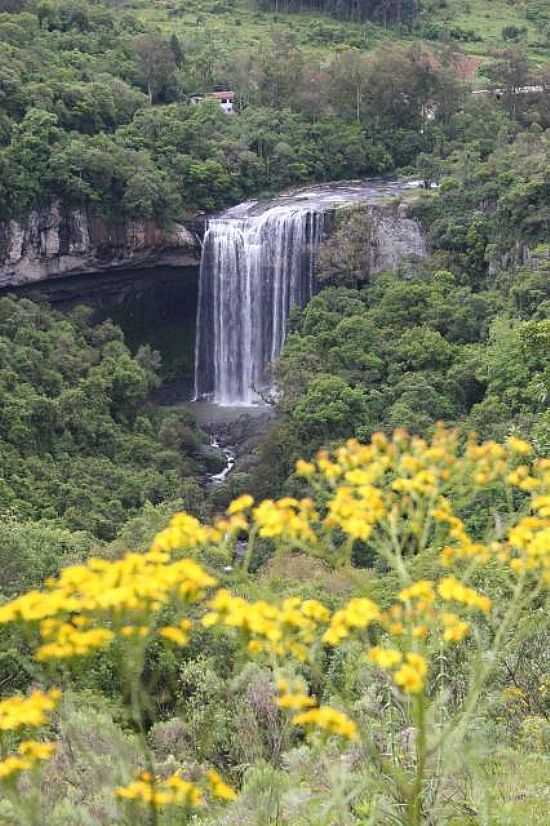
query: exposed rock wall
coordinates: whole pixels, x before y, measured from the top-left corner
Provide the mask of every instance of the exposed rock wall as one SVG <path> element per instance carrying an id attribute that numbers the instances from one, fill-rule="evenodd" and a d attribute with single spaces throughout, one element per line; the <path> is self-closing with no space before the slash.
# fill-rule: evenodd
<path id="1" fill-rule="evenodd" d="M 371 227 L 370 248 L 370 272 L 375 273 L 387 271 L 396 271 L 402 262 L 408 259 L 421 258 L 428 254 L 428 247 L 426 235 L 418 221 L 409 216 L 409 209 L 406 203 L 384 205 L 376 204 L 369 207 L 369 223 Z"/>
<path id="2" fill-rule="evenodd" d="M 200 243 L 193 233 L 181 224 L 174 224 L 167 230 L 152 222 L 138 221 L 123 223 L 110 223 L 84 210 L 66 210 L 56 203 L 50 209 L 32 212 L 25 224 L 14 221 L 0 223 L 0 288 L 23 285 L 58 277 L 98 272 L 120 268 L 133 268 L 156 265 L 187 266 L 197 264 L 200 257 Z"/>

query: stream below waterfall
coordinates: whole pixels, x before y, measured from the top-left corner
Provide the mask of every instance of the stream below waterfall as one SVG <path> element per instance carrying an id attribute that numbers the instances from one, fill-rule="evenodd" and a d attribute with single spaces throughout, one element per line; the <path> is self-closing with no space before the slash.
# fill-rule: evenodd
<path id="1" fill-rule="evenodd" d="M 212 434 L 210 438 L 210 446 L 217 449 L 220 449 L 225 457 L 226 463 L 225 467 L 219 472 L 209 476 L 209 484 L 213 486 L 223 484 L 234 467 L 236 459 L 234 448 L 230 446 L 221 447 L 218 436 L 216 434 Z"/>

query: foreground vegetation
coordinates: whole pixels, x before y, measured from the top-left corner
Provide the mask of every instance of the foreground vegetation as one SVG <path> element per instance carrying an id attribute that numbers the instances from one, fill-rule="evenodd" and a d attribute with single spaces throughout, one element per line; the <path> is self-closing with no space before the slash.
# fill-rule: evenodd
<path id="1" fill-rule="evenodd" d="M 0 607 L 0 623 L 8 635 L 23 635 L 35 656 L 26 662 L 34 693 L 0 701 L 3 754 L 0 777 L 6 798 L 2 814 L 5 823 L 222 823 L 228 824 L 521 823 L 543 824 L 546 810 L 544 784 L 525 808 L 502 810 L 492 787 L 476 774 L 489 749 L 497 777 L 506 772 L 515 745 L 541 774 L 549 737 L 548 640 L 547 588 L 550 583 L 550 484 L 548 460 L 532 461 L 532 446 L 512 436 L 504 446 L 492 442 L 463 444 L 457 434 L 439 427 L 429 443 L 398 430 L 390 440 L 378 433 L 368 446 L 351 441 L 332 454 L 321 452 L 314 463 L 300 461 L 296 468 L 311 496 L 258 503 L 246 494 L 230 504 L 226 517 L 207 527 L 185 513 L 176 515 L 147 551 L 66 568 L 40 591 L 26 593 Z M 123 729 L 110 722 L 110 742 L 85 743 L 82 726 L 109 709 L 75 712 L 76 690 L 107 665 L 122 683 L 117 705 Z M 318 589 L 272 578 L 278 564 L 290 567 L 307 554 L 325 569 Z M 271 582 L 253 580 L 248 571 L 261 545 L 273 556 Z M 235 573 L 222 575 L 221 564 L 233 556 L 237 538 L 247 536 L 245 553 Z M 354 576 L 349 563 L 358 547 L 369 560 L 370 572 Z M 70 777 L 81 765 L 93 780 L 73 794 Z M 99 783 L 97 760 L 104 758 L 108 769 Z"/>
<path id="2" fill-rule="evenodd" d="M 549 805 L 550 685 L 548 590 L 550 571 L 550 281 L 548 16 L 547 3 L 422 2 L 316 3 L 171 2 L 112 4 L 82 0 L 8 0 L 0 16 L 0 218 L 25 221 L 32 209 L 80 207 L 114 222 L 137 218 L 164 223 L 302 182 L 404 172 L 441 185 L 407 206 L 429 237 L 430 257 L 407 261 L 394 274 L 369 271 L 369 210 L 343 210 L 319 257 L 320 293 L 294 317 L 275 375 L 277 416 L 255 460 L 211 492 L 202 483 L 210 461 L 201 431 L 187 412 L 158 410 L 150 401 L 160 370 L 159 355 L 144 345 L 132 354 L 114 323 L 97 324 L 84 307 L 63 315 L 25 299 L 0 298 L 0 823 L 4 826 L 181 826 L 321 826 L 547 826 Z M 227 82 L 235 89 L 240 115 L 227 118 L 214 102 L 192 107 L 189 96 Z M 457 46 L 483 59 L 477 79 L 471 78 Z M 470 83 L 501 89 L 500 98 L 470 95 Z M 528 96 L 515 91 L 531 83 L 542 87 Z"/>

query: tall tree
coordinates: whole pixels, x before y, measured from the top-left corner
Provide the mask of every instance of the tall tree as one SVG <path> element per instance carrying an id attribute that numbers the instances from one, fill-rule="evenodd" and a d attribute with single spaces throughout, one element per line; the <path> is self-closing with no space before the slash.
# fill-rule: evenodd
<path id="1" fill-rule="evenodd" d="M 173 52 L 169 44 L 159 36 L 154 34 L 143 34 L 134 39 L 134 48 L 137 59 L 139 77 L 147 92 L 151 104 L 153 104 L 164 87 L 174 74 L 176 64 Z"/>

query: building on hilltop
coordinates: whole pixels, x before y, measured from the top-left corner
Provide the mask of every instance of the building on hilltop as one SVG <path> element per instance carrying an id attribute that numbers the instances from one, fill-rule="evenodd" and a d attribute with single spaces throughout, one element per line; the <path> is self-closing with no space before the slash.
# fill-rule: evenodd
<path id="1" fill-rule="evenodd" d="M 227 114 L 233 114 L 235 111 L 234 107 L 235 93 L 230 90 L 216 90 L 204 94 L 200 93 L 194 94 L 190 96 L 190 100 L 193 105 L 197 105 L 207 100 L 217 100 L 222 110 Z"/>

